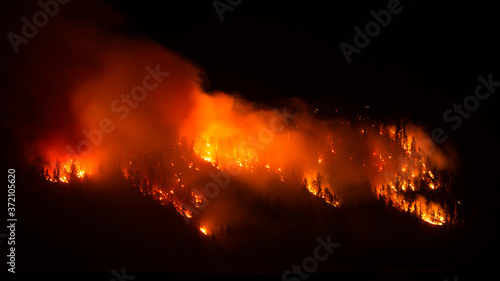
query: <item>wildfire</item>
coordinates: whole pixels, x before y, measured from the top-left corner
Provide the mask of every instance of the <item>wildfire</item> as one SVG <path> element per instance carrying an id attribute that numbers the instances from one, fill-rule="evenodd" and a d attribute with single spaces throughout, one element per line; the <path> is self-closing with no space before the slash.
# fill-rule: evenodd
<path id="1" fill-rule="evenodd" d="M 305 187 L 310 193 L 323 199 L 329 204 L 335 207 L 340 207 L 340 201 L 335 193 L 332 194 L 332 189 L 323 179 L 319 173 L 314 176 L 306 176 L 303 183 Z"/>
<path id="2" fill-rule="evenodd" d="M 201 227 L 199 228 L 201 232 L 205 235 L 208 235 L 207 230 L 203 227 Z"/>
<path id="3" fill-rule="evenodd" d="M 453 215 L 449 211 L 450 207 L 428 199 L 431 192 L 445 187 L 445 183 L 436 179 L 435 175 L 430 171 L 428 171 L 424 156 L 417 148 L 415 137 L 407 135 L 404 129 L 391 128 L 388 137 L 392 145 L 392 150 L 383 155 L 379 154 L 374 159 L 376 162 L 375 166 L 379 166 L 379 172 L 382 172 L 382 167 L 386 167 L 384 175 L 385 183 L 376 185 L 375 190 L 377 197 L 383 199 L 389 204 L 403 211 L 411 213 L 417 216 L 426 222 L 435 225 L 443 225 L 450 221 Z M 402 169 L 391 172 L 388 163 L 397 166 L 402 162 L 403 164 Z"/>
<path id="4" fill-rule="evenodd" d="M 77 163 L 73 158 L 67 163 L 63 163 L 57 159 L 54 166 L 47 166 L 42 168 L 40 173 L 42 177 L 49 181 L 54 182 L 68 183 L 76 179 L 83 179 L 87 174 L 91 175 L 91 171 L 87 173 L 83 168 L 83 166 L 81 163 Z M 52 173 L 48 171 L 52 169 Z"/>
<path id="5" fill-rule="evenodd" d="M 186 219 L 196 219 L 199 208 L 205 203 L 203 195 L 198 194 L 193 188 L 203 189 L 203 186 L 192 186 L 185 178 L 184 174 L 195 175 L 202 169 L 216 169 L 223 171 L 235 163 L 243 172 L 252 173 L 266 172 L 266 177 L 273 177 L 278 184 L 291 184 L 296 183 L 334 207 L 341 207 L 341 201 L 336 181 L 329 167 L 337 167 L 358 161 L 360 169 L 375 171 L 376 177 L 371 178 L 376 198 L 384 200 L 387 204 L 400 210 L 417 216 L 425 222 L 435 225 L 443 225 L 455 218 L 450 206 L 444 205 L 445 200 L 437 200 L 436 192 L 446 189 L 445 173 L 427 162 L 425 155 L 417 148 L 415 136 L 407 133 L 404 128 L 397 128 L 393 126 L 369 126 L 362 130 L 363 138 L 374 136 L 378 138 L 377 142 L 387 142 L 387 147 L 373 149 L 367 152 L 366 159 L 360 164 L 360 157 L 344 149 L 348 142 L 331 134 L 322 134 L 323 139 L 316 139 L 315 144 L 305 148 L 307 156 L 298 157 L 300 152 L 293 149 L 299 147 L 293 142 L 298 140 L 290 132 L 277 134 L 273 137 L 275 145 L 268 148 L 264 146 L 250 149 L 245 145 L 246 141 L 241 145 L 239 141 L 251 139 L 245 135 L 231 134 L 225 138 L 207 134 L 202 134 L 191 139 L 184 137 L 172 149 L 160 156 L 149 155 L 141 157 L 132 155 L 121 168 L 125 177 L 133 183 L 145 195 L 149 196 L 163 204 L 170 204 Z M 83 169 L 82 164 L 72 160 L 68 164 L 57 161 L 51 174 L 48 167 L 43 169 L 42 176 L 49 181 L 67 183 L 87 177 L 92 171 Z M 206 234 L 207 230 L 201 227 L 200 231 Z M 359 127 L 354 132 L 359 136 Z M 346 122 L 343 126 L 354 126 Z"/>

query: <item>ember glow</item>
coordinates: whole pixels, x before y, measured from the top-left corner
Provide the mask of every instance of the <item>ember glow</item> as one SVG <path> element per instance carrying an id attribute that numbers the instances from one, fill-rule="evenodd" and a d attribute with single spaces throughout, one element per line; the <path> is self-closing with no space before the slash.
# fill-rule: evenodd
<path id="1" fill-rule="evenodd" d="M 84 177 L 92 174 L 91 170 L 85 171 L 82 164 L 72 159 L 67 163 L 63 163 L 56 159 L 54 166 L 47 166 L 42 168 L 41 172 L 41 176 L 47 180 L 52 182 L 56 182 L 69 183 L 70 179 L 74 180 L 77 179 L 83 179 Z"/>
<path id="2" fill-rule="evenodd" d="M 200 230 L 203 234 L 208 235 L 207 230 L 205 228 L 201 227 L 200 226 Z"/>

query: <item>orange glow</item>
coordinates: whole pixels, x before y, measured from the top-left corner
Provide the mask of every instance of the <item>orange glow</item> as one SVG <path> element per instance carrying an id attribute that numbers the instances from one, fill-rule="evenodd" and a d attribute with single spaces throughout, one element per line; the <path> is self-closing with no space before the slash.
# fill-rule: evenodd
<path id="1" fill-rule="evenodd" d="M 378 162 L 380 172 L 383 166 L 387 170 L 383 176 L 384 180 L 375 186 L 375 192 L 378 198 L 384 199 L 387 203 L 391 203 L 393 207 L 414 214 L 427 223 L 435 225 L 443 225 L 450 221 L 451 217 L 446 212 L 446 207 L 436 202 L 430 201 L 423 196 L 426 192 L 424 187 L 428 187 L 431 191 L 443 188 L 444 183 L 436 181 L 434 174 L 427 170 L 427 166 L 425 163 L 425 155 L 412 145 L 411 141 L 405 141 L 405 139 L 416 139 L 416 137 L 410 134 L 406 135 L 395 129 L 390 129 L 391 135 L 388 136 L 395 146 L 393 150 L 395 154 L 401 148 L 405 153 L 394 159 L 389 155 L 385 156 L 381 154 L 375 158 Z M 400 163 L 404 164 L 400 171 L 391 169 L 394 165 Z M 415 188 L 420 184 L 422 189 Z M 411 202 L 409 198 L 414 198 Z M 410 193 L 416 194 L 410 196 Z"/>
<path id="2" fill-rule="evenodd" d="M 200 231 L 205 235 L 207 235 L 208 234 L 206 229 L 202 227 L 200 227 Z"/>
<path id="3" fill-rule="evenodd" d="M 171 204 L 184 218 L 197 219 L 197 209 L 205 203 L 206 198 L 193 192 L 194 188 L 202 191 L 203 185 L 191 179 L 204 177 L 211 172 L 226 171 L 235 166 L 241 171 L 241 181 L 260 181 L 258 185 L 268 188 L 275 184 L 289 187 L 291 191 L 295 187 L 305 188 L 328 204 L 337 208 L 349 200 L 340 197 L 346 193 L 342 188 L 349 188 L 351 184 L 369 181 L 374 188 L 374 197 L 384 200 L 394 208 L 417 215 L 424 221 L 438 225 L 447 224 L 451 219 L 446 213 L 450 206 L 442 206 L 436 201 L 428 202 L 417 199 L 437 190 L 445 190 L 445 183 L 440 180 L 443 174 L 441 168 L 416 146 L 424 137 L 410 130 L 392 125 L 357 124 L 341 121 L 334 125 L 334 121 L 302 120 L 298 118 L 289 124 L 269 123 L 270 120 L 279 121 L 272 109 L 256 109 L 253 105 L 234 97 L 220 93 L 209 95 L 196 88 L 193 95 L 192 105 L 179 120 L 178 128 L 171 142 L 172 146 L 166 159 L 156 160 L 148 166 L 143 162 L 152 161 L 152 154 L 140 159 L 128 151 L 131 159 L 126 159 L 120 168 L 125 176 L 146 195 L 163 204 Z M 89 176 L 100 163 L 101 154 L 77 162 L 72 160 L 68 162 L 45 167 L 47 180 L 66 183 Z M 50 156 L 49 160 L 62 158 L 51 150 L 45 154 Z M 271 130 L 282 125 L 284 130 Z"/>
<path id="4" fill-rule="evenodd" d="M 63 163 L 57 160 L 53 165 L 48 165 L 43 167 L 44 172 L 43 177 L 47 180 L 53 182 L 70 183 L 71 178 L 78 179 L 83 179 L 87 174 L 91 174 L 90 169 L 88 173 L 84 170 L 84 166 L 76 161 L 72 159 L 67 162 L 68 163 Z"/>
<path id="5" fill-rule="evenodd" d="M 402 139 L 396 142 L 401 135 L 400 131 L 392 129 L 390 135 L 385 135 L 385 130 L 381 130 L 382 134 L 381 138 L 388 137 L 394 147 L 387 149 L 378 149 L 370 153 L 372 161 L 372 166 L 383 179 L 375 185 L 375 194 L 377 198 L 383 199 L 394 207 L 418 216 L 425 222 L 436 225 L 443 225 L 450 221 L 450 215 L 446 213 L 446 206 L 424 200 L 422 188 L 426 187 L 431 191 L 440 189 L 444 186 L 428 168 L 429 163 L 426 164 L 424 155 L 416 149 L 410 141 Z M 280 182 L 285 183 L 290 182 L 286 169 L 274 167 L 286 167 L 303 164 L 299 161 L 288 160 L 295 150 L 281 149 L 279 147 L 293 147 L 289 140 L 289 134 L 276 145 L 269 145 L 272 149 L 268 151 L 248 150 L 241 146 L 231 146 L 226 143 L 235 143 L 229 140 L 207 136 L 193 139 L 192 151 L 196 158 L 188 160 L 187 155 L 181 155 L 186 163 L 170 162 L 171 166 L 179 169 L 184 165 L 193 172 L 199 172 L 197 159 L 207 162 L 219 170 L 223 170 L 232 163 L 236 163 L 240 167 L 249 172 L 258 171 L 264 169 L 277 177 Z M 140 191 L 163 203 L 171 203 L 179 213 L 186 218 L 191 219 L 197 214 L 185 204 L 190 203 L 195 209 L 200 207 L 204 202 L 202 197 L 186 189 L 186 183 L 181 179 L 182 175 L 179 171 L 173 178 L 175 186 L 164 190 L 160 186 L 147 187 L 150 183 L 148 178 L 144 178 L 145 186 L 139 185 Z M 329 166 L 330 160 L 323 153 L 323 157 L 315 158 L 315 163 L 310 164 L 308 172 L 303 172 L 304 186 L 313 195 L 321 198 L 327 203 L 335 207 L 339 207 L 341 202 L 332 180 L 325 167 Z M 59 176 L 55 177 L 49 172 L 44 174 L 47 180 L 65 183 L 71 182 L 71 178 L 81 179 L 92 173 L 84 169 L 82 164 L 72 160 L 65 164 L 58 162 L 54 165 L 59 167 Z M 182 202 L 180 199 L 186 191 L 190 192 L 190 202 Z M 333 147 L 335 142 L 328 140 L 327 151 L 334 151 Z M 123 173 L 126 178 L 130 178 L 128 168 L 122 168 Z M 353 160 L 352 156 L 346 155 L 345 160 Z M 404 138 L 411 139 L 413 135 L 409 134 Z M 132 166 L 135 161 L 126 161 Z M 412 192 L 417 196 L 407 196 Z"/>

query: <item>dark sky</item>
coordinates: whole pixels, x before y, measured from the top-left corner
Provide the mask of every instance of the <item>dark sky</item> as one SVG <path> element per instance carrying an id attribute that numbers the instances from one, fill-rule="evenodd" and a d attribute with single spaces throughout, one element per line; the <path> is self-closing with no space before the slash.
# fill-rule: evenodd
<path id="1" fill-rule="evenodd" d="M 401 1 L 402 10 L 399 14 L 393 15 L 389 24 L 358 54 L 352 55 L 352 62 L 348 64 L 339 46 L 343 41 L 353 46 L 354 26 L 364 29 L 366 23 L 373 20 L 370 10 L 387 9 L 388 1 L 323 1 L 311 3 L 288 1 L 244 1 L 231 12 L 224 12 L 224 22 L 220 21 L 212 1 L 173 1 L 169 3 L 150 1 L 117 1 L 126 14 L 130 15 L 131 28 L 154 38 L 166 46 L 177 50 L 202 66 L 207 70 L 211 88 L 238 92 L 256 101 L 267 100 L 271 97 L 283 97 L 298 96 L 307 100 L 334 106 L 340 102 L 352 102 L 356 105 L 367 105 L 386 111 L 406 111 L 417 118 L 423 118 L 430 123 L 432 119 L 440 119 L 444 110 L 472 93 L 477 82 L 476 77 L 498 71 L 498 26 L 495 9 L 487 5 L 460 3 L 436 3 L 432 1 L 407 1 Z"/>
<path id="2" fill-rule="evenodd" d="M 455 102 L 459 102 L 472 93 L 477 83 L 477 76 L 498 72 L 499 52 L 497 10 L 490 4 L 453 2 L 439 3 L 432 1 L 401 1 L 402 12 L 393 15 L 388 25 L 381 30 L 360 53 L 352 55 L 352 62 L 348 64 L 339 46 L 342 41 L 353 45 L 354 27 L 364 28 L 373 18 L 369 11 L 385 9 L 390 1 L 323 1 L 311 3 L 291 1 L 233 1 L 242 3 L 223 13 L 224 21 L 220 20 L 212 0 L 200 1 L 112 1 L 125 16 L 126 24 L 119 32 L 145 34 L 167 47 L 176 50 L 201 66 L 207 71 L 208 88 L 240 93 L 251 100 L 268 102 L 274 98 L 298 96 L 310 102 L 316 102 L 326 107 L 349 103 L 358 106 L 371 105 L 372 109 L 388 112 L 407 112 L 412 117 L 437 127 L 443 112 Z M 5 33 L 20 26 L 19 18 L 24 15 L 31 15 L 38 9 L 37 5 L 3 4 Z M 6 48 L 6 55 L 10 54 L 7 37 L 1 46 Z M 88 11 L 82 11 L 81 17 L 85 17 Z"/>

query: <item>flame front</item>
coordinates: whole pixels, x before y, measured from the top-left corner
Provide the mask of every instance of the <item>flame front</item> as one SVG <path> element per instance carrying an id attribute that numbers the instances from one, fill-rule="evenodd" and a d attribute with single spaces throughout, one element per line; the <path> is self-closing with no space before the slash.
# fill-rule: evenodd
<path id="1" fill-rule="evenodd" d="M 71 179 L 83 179 L 87 175 L 91 175 L 92 173 L 90 169 L 87 173 L 84 169 L 82 164 L 77 162 L 73 159 L 66 163 L 56 160 L 54 166 L 46 166 L 41 169 L 41 176 L 47 180 L 52 182 L 56 182 L 69 183 Z"/>
<path id="2" fill-rule="evenodd" d="M 388 150 L 373 153 L 373 165 L 378 168 L 378 173 L 383 176 L 382 183 L 376 183 L 373 190 L 379 199 L 383 199 L 386 203 L 403 211 L 414 214 L 426 222 L 435 225 L 443 225 L 456 218 L 456 206 L 448 206 L 442 196 L 443 192 L 450 196 L 449 192 L 451 188 L 450 184 L 452 176 L 449 171 L 441 170 L 437 170 L 440 174 L 439 178 L 431 171 L 428 168 L 429 163 L 426 164 L 425 153 L 418 147 L 416 138 L 412 135 L 407 135 L 405 128 L 399 129 L 394 126 L 381 127 L 380 135 L 385 137 L 390 143 Z"/>

